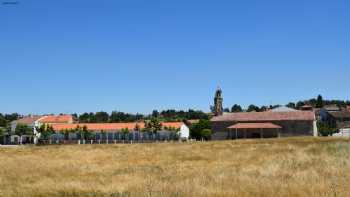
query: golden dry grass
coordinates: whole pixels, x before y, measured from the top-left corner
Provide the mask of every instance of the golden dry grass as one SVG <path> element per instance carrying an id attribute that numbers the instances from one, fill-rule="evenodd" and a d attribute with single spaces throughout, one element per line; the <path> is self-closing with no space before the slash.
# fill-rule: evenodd
<path id="1" fill-rule="evenodd" d="M 350 139 L 322 138 L 309 138 L 297 138 L 266 140 L 254 140 L 184 143 L 134 144 L 104 145 L 72 145 L 12 148 L 0 148 L 0 196 L 23 196 L 27 197 L 36 196 L 350 196 Z"/>

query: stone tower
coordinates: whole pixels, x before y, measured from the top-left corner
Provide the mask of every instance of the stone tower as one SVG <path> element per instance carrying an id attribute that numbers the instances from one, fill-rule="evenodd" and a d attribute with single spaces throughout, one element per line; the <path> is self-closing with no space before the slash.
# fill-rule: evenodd
<path id="1" fill-rule="evenodd" d="M 219 116 L 223 115 L 223 105 L 222 90 L 218 87 L 215 94 L 214 101 L 214 114 L 215 116 Z"/>

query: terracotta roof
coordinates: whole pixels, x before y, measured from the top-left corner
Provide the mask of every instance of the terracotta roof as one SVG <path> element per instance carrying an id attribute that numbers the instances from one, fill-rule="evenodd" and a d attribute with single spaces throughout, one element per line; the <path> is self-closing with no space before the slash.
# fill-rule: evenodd
<path id="1" fill-rule="evenodd" d="M 20 119 L 15 121 L 17 124 L 35 124 L 33 123 L 41 118 L 43 117 L 41 116 L 26 116 L 28 117 L 24 117 Z"/>
<path id="2" fill-rule="evenodd" d="M 310 121 L 315 119 L 315 115 L 314 112 L 310 111 L 304 111 L 282 112 L 273 112 L 267 111 L 269 112 L 251 112 L 231 113 L 225 114 L 221 116 L 217 116 L 212 118 L 211 121 L 215 122 L 216 121 L 229 121 L 246 122 L 267 121 L 283 121 L 287 120 L 288 121 L 297 120 Z"/>
<path id="3" fill-rule="evenodd" d="M 227 128 L 231 129 L 281 129 L 282 127 L 278 125 L 271 123 L 238 123 L 231 126 Z"/>
<path id="4" fill-rule="evenodd" d="M 73 117 L 70 115 L 59 115 L 57 116 L 52 115 L 44 117 L 43 118 L 39 120 L 39 122 L 44 123 L 72 123 L 73 121 Z"/>
<path id="5" fill-rule="evenodd" d="M 127 128 L 132 131 L 136 126 L 136 124 L 138 124 L 140 129 L 144 128 L 145 126 L 143 122 L 138 123 L 134 122 L 135 123 L 89 123 L 69 124 L 52 124 L 53 129 L 56 131 L 60 131 L 68 129 L 73 129 L 77 128 L 77 126 L 81 127 L 86 126 L 88 130 L 97 131 L 102 131 L 100 130 L 109 131 L 115 131 Z M 163 122 L 162 125 L 163 127 L 167 127 L 180 128 L 183 123 L 181 122 Z"/>
<path id="6" fill-rule="evenodd" d="M 164 122 L 162 123 L 161 123 L 163 127 L 168 127 L 179 128 L 185 123 L 181 122 Z"/>

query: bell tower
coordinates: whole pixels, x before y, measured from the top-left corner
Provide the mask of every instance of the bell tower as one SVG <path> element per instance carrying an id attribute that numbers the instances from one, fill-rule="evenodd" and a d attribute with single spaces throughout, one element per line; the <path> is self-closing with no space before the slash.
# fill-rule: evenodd
<path id="1" fill-rule="evenodd" d="M 223 104 L 222 91 L 220 87 L 218 87 L 215 94 L 214 101 L 214 114 L 215 116 L 219 116 L 223 115 Z"/>

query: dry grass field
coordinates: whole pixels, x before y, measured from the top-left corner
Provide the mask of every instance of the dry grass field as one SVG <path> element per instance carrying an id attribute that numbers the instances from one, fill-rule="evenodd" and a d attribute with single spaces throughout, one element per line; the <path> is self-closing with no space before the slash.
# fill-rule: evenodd
<path id="1" fill-rule="evenodd" d="M 183 143 L 135 144 L 101 145 L 73 145 L 9 148 L 0 148 L 0 196 L 23 196 L 27 197 L 38 196 L 350 196 L 350 139 L 322 138 L 313 138 L 294 138 L 284 139 Z"/>

